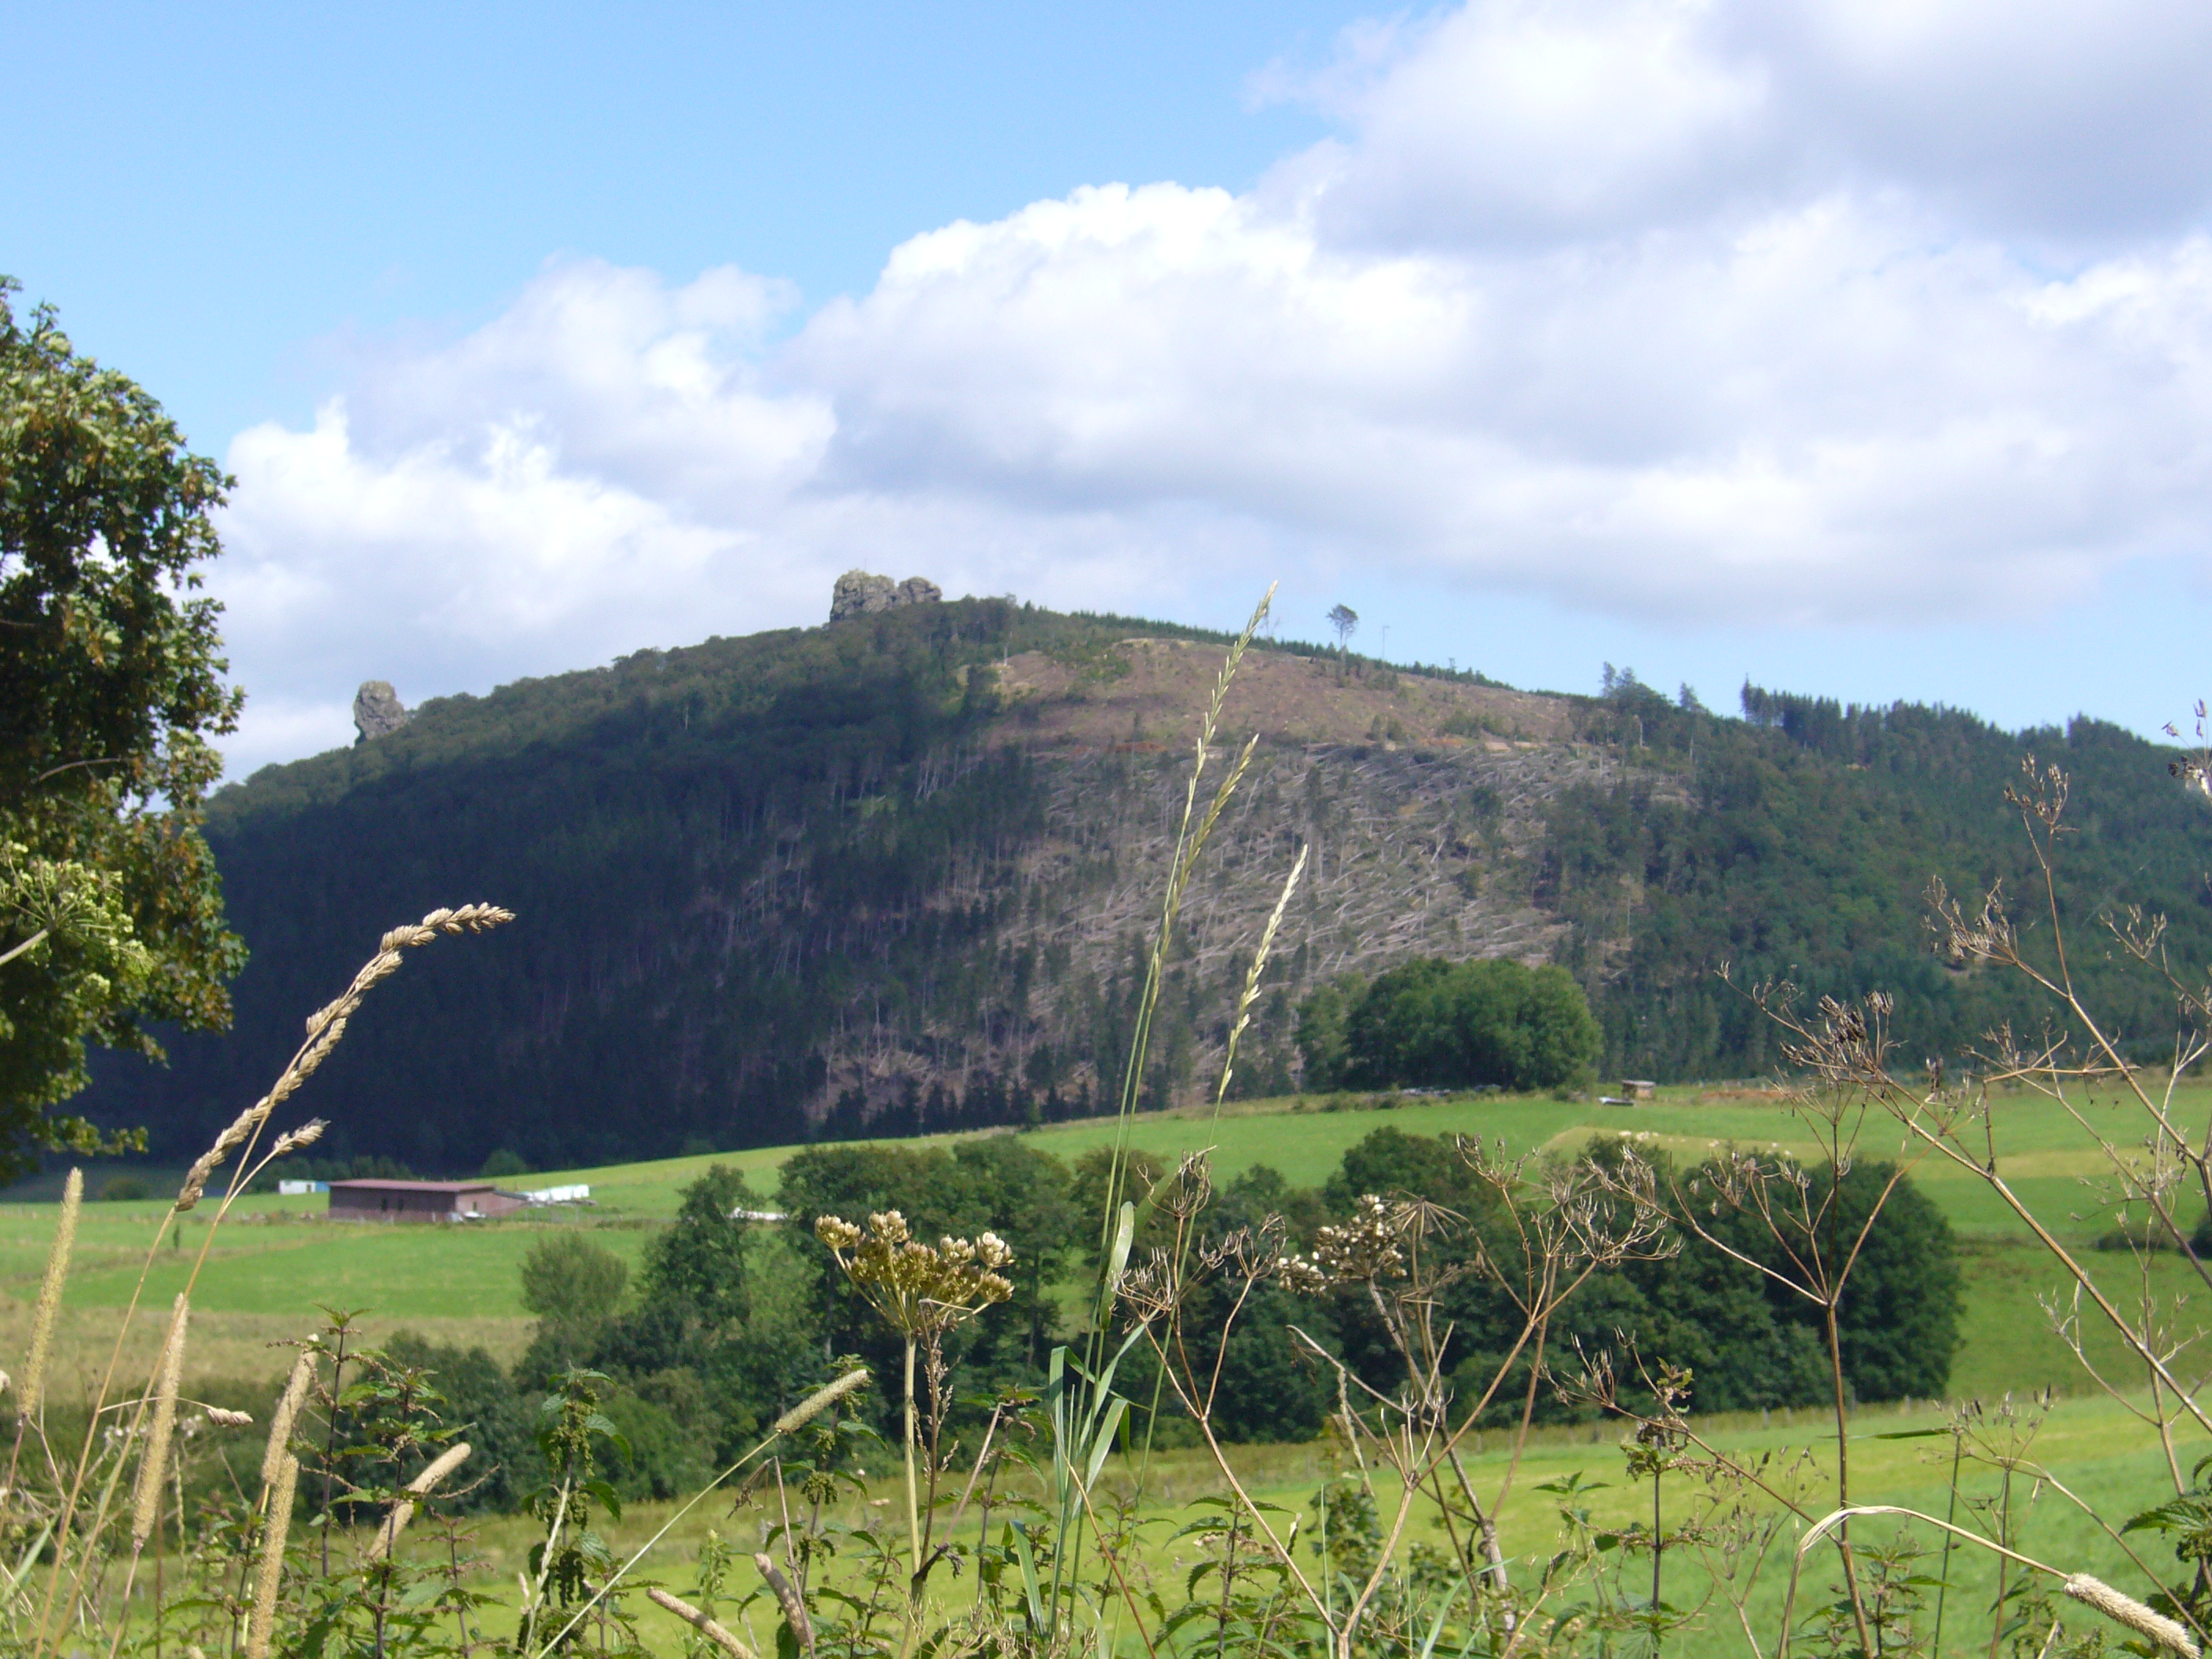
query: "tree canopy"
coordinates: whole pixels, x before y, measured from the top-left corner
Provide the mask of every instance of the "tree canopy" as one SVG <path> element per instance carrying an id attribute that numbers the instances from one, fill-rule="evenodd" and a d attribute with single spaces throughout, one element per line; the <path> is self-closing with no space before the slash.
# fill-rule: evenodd
<path id="1" fill-rule="evenodd" d="M 1581 988 L 1564 969 L 1551 964 L 1533 969 L 1504 958 L 1453 963 L 1428 957 L 1393 968 L 1364 988 L 1333 988 L 1310 999 L 1301 1015 L 1300 1039 L 1309 1086 L 1383 1087 L 1396 1085 L 1449 1087 L 1494 1086 L 1516 1090 L 1553 1088 L 1586 1078 L 1599 1051 L 1601 1034 Z"/>
<path id="2" fill-rule="evenodd" d="M 203 799 L 222 769 L 210 738 L 233 731 L 242 696 L 225 684 L 215 600 L 196 595 L 198 567 L 220 551 L 212 516 L 230 482 L 210 459 L 193 454 L 156 401 L 127 377 L 77 354 L 46 307 L 19 320 L 8 301 L 16 285 L 0 277 L 0 1177 L 21 1171 L 41 1149 L 98 1145 L 84 1120 L 49 1113 L 85 1085 L 87 1043 L 160 1055 L 146 1023 L 166 1020 L 191 1030 L 222 1030 L 230 1016 L 226 982 L 243 963 L 243 946 L 225 926 L 218 878 L 199 828 Z"/>

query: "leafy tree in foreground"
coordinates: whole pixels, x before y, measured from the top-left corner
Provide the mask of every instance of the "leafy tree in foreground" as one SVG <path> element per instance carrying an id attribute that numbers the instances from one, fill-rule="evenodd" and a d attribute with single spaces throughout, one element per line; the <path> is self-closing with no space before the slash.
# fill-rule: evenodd
<path id="1" fill-rule="evenodd" d="M 15 283 L 0 277 L 0 1178 L 21 1171 L 41 1149 L 94 1149 L 98 1137 L 82 1119 L 48 1113 L 83 1087 L 88 1042 L 160 1055 L 144 1022 L 163 1019 L 195 1030 L 222 1030 L 230 1015 L 225 983 L 243 963 L 242 945 L 224 927 L 219 883 L 199 826 L 203 799 L 222 769 L 209 738 L 234 730 L 241 695 L 223 684 L 216 601 L 189 596 L 200 582 L 195 568 L 220 551 L 211 517 L 229 483 L 211 461 L 193 454 L 155 401 L 129 379 L 77 355 L 46 307 L 20 322 L 7 302 Z"/>

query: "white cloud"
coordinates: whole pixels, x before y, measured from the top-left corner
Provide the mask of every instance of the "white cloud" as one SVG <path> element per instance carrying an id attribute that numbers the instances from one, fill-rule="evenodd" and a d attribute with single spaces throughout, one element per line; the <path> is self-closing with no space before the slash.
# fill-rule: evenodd
<path id="1" fill-rule="evenodd" d="M 1357 566 L 1431 586 L 1530 593 L 1589 611 L 1731 623 L 1900 623 L 2048 611 L 2145 556 L 2199 555 L 2212 494 L 2212 246 L 2201 232 L 2211 107 L 2176 90 L 2201 82 L 2212 28 L 2182 8 L 1665 4 L 1654 0 L 1523 0 L 1355 33 L 1333 67 L 1295 83 L 1347 126 L 1245 195 L 1169 185 L 1086 187 L 994 222 L 931 230 L 893 251 L 875 288 L 775 332 L 792 299 L 775 283 L 726 270 L 682 284 L 588 262 L 550 267 L 485 327 L 447 343 L 374 352 L 307 431 L 264 425 L 240 436 L 224 594 L 241 677 L 281 704 L 334 708 L 359 678 L 392 678 L 409 697 L 600 659 L 625 648 L 819 619 L 836 572 L 853 565 L 1058 602 L 1162 611 L 1195 584 Z M 295 751 L 300 727 L 252 714 L 240 761 Z"/>

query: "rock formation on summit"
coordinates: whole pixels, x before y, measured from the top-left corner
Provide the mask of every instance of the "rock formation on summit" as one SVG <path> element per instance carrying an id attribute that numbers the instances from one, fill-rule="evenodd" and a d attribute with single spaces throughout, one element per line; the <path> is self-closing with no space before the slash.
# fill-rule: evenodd
<path id="1" fill-rule="evenodd" d="M 888 577 L 854 569 L 839 577 L 834 590 L 830 621 L 835 623 L 853 616 L 865 615 L 913 605 L 942 600 L 943 593 L 938 585 L 917 575 L 896 584 Z"/>
<path id="2" fill-rule="evenodd" d="M 358 731 L 357 744 L 394 733 L 406 724 L 410 717 L 389 682 L 373 680 L 361 684 L 353 705 L 353 719 Z"/>

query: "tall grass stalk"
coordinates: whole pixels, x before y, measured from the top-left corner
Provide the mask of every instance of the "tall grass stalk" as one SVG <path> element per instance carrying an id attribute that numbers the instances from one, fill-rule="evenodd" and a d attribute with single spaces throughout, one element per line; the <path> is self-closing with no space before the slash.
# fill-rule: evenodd
<path id="1" fill-rule="evenodd" d="M 1126 1184 L 1131 1127 L 1141 1095 L 1151 1032 L 1176 927 L 1190 876 L 1223 811 L 1249 767 L 1259 738 L 1256 731 L 1240 751 L 1201 814 L 1199 808 L 1200 787 L 1222 721 L 1227 696 L 1249 646 L 1270 611 L 1276 586 L 1272 583 L 1224 659 L 1194 740 L 1192 768 L 1160 910 L 1118 1098 L 1116 1121 L 1102 1218 L 1099 1246 L 1102 1262 L 1109 1249 Z M 1103 1277 L 1097 1291 L 1093 1329 L 1102 1333 L 1110 1322 L 1111 1286 Z M 1091 1357 L 1094 1369 L 1103 1358 L 1103 1336 L 1095 1337 Z"/>
<path id="2" fill-rule="evenodd" d="M 1115 1247 L 1129 1205 L 1127 1192 L 1131 1133 L 1142 1093 L 1152 1030 L 1182 907 L 1196 863 L 1252 763 L 1259 738 L 1255 731 L 1242 746 L 1201 810 L 1201 789 L 1222 726 L 1227 697 L 1249 645 L 1270 612 L 1277 586 L 1272 583 L 1224 657 L 1194 738 L 1191 769 L 1120 1089 L 1100 1221 L 1098 1271 L 1085 1365 L 1059 1364 L 1054 1372 L 1060 1393 L 1054 1412 L 1054 1484 L 1060 1493 L 1049 1595 L 1033 1601 L 1033 1616 L 1042 1615 L 1045 1640 L 1053 1640 L 1072 1563 L 1079 1552 L 1090 1506 L 1075 1470 L 1095 1463 L 1096 1443 L 1084 1436 L 1113 1435 L 1121 1417 L 1102 1410 L 1118 1357 L 1108 1358 L 1116 1285 L 1127 1253 Z M 1258 981 L 1248 975 L 1248 997 Z"/>

